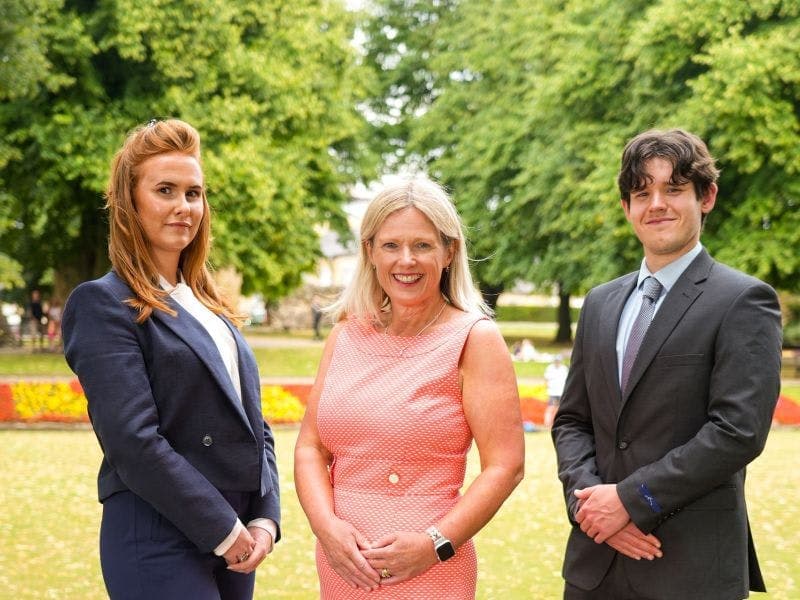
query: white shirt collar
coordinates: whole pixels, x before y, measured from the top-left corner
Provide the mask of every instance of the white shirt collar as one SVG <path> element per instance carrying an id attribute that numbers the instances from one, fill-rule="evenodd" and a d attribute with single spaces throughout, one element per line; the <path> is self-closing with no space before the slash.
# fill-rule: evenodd
<path id="1" fill-rule="evenodd" d="M 186 285 L 181 271 L 178 271 L 178 280 L 177 284 L 173 286 L 164 276 L 159 273 L 159 284 L 167 293 L 171 294 L 177 290 L 181 287 L 188 287 Z"/>
<path id="2" fill-rule="evenodd" d="M 651 273 L 646 264 L 645 258 L 642 261 L 637 282 L 637 288 L 640 287 L 645 278 L 649 276 L 655 277 L 664 288 L 662 297 L 668 293 L 678 279 L 693 260 L 699 255 L 703 248 L 702 244 L 698 241 L 695 247 L 677 259 L 665 266 L 655 273 Z"/>

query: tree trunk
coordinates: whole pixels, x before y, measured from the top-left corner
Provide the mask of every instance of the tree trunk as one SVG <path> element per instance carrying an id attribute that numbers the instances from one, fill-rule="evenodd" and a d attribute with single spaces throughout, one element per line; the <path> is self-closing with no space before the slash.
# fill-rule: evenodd
<path id="1" fill-rule="evenodd" d="M 59 298 L 62 303 L 66 300 L 70 293 L 78 284 L 101 276 L 107 272 L 110 267 L 108 255 L 108 228 L 105 215 L 96 208 L 91 207 L 82 214 L 81 236 L 63 250 L 61 254 L 55 262 L 53 278 L 53 297 Z"/>
<path id="2" fill-rule="evenodd" d="M 496 311 L 497 303 L 500 294 L 504 291 L 504 284 L 490 284 L 485 282 L 481 282 L 480 285 L 481 294 L 484 301 L 492 311 Z"/>
<path id="3" fill-rule="evenodd" d="M 559 305 L 557 311 L 558 328 L 555 339 L 555 343 L 572 343 L 571 313 L 570 312 L 570 296 L 569 292 L 564 291 L 562 284 L 558 283 L 558 287 Z"/>

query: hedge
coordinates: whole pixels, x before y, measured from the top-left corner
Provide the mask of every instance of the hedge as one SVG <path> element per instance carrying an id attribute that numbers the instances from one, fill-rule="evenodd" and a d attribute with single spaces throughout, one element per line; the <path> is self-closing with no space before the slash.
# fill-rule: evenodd
<path id="1" fill-rule="evenodd" d="M 545 306 L 514 306 L 497 306 L 495 310 L 495 316 L 497 321 L 557 323 L 557 307 Z M 571 318 L 573 323 L 577 322 L 580 310 L 576 308 L 570 308 Z"/>

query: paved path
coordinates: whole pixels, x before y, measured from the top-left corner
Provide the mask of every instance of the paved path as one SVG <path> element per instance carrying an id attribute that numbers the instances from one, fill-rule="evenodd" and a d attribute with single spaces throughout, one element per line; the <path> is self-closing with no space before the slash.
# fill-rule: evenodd
<path id="1" fill-rule="evenodd" d="M 324 340 L 314 340 L 310 338 L 285 337 L 256 335 L 249 335 L 245 334 L 246 341 L 253 347 L 263 348 L 276 347 L 288 348 L 305 347 L 317 347 L 322 348 L 324 344 Z"/>

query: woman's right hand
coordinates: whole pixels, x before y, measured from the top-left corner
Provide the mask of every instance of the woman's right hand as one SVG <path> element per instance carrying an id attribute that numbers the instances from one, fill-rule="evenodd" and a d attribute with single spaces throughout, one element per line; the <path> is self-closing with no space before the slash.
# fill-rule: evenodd
<path id="1" fill-rule="evenodd" d="M 255 549 L 256 545 L 255 541 L 251 534 L 246 528 L 242 527 L 238 536 L 232 545 L 223 555 L 223 557 L 228 565 L 231 566 L 246 562 Z"/>
<path id="2" fill-rule="evenodd" d="M 379 588 L 380 578 L 379 573 L 371 567 L 361 551 L 371 548 L 369 541 L 349 523 L 334 516 L 323 531 L 318 532 L 317 536 L 330 566 L 339 575 L 351 586 L 366 591 L 371 591 Z"/>

